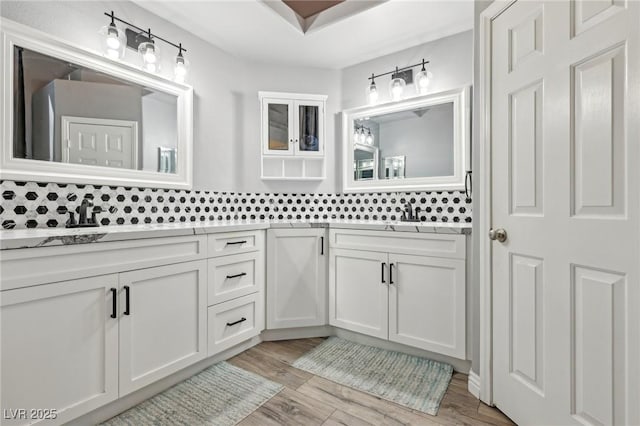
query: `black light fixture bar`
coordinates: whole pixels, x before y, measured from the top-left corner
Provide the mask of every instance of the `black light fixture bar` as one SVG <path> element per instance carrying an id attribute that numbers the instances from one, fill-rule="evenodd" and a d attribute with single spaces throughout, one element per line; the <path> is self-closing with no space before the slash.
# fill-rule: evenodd
<path id="1" fill-rule="evenodd" d="M 115 15 L 113 11 L 110 13 L 104 12 L 104 15 L 107 16 L 113 20 L 115 20 L 140 31 L 140 35 L 144 34 L 144 35 L 150 39 L 158 39 L 174 47 L 179 49 L 180 52 L 187 52 L 187 49 L 183 48 L 181 42 L 179 45 L 171 42 L 157 35 L 152 33 L 150 29 L 146 30 L 117 17 Z"/>
<path id="2" fill-rule="evenodd" d="M 413 65 L 408 66 L 401 68 L 397 68 L 391 71 L 384 73 L 379 74 L 377 75 L 373 75 L 367 78 L 370 80 L 374 80 L 373 79 L 392 74 L 396 74 L 413 68 L 421 65 L 423 66 L 429 63 L 429 61 L 426 61 L 422 60 L 421 62 Z"/>

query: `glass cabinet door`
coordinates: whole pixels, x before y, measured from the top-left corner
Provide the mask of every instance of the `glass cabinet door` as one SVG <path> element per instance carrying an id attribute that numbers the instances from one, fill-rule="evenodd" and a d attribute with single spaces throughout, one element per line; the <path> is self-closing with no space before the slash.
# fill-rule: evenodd
<path id="1" fill-rule="evenodd" d="M 296 152 L 301 155 L 321 155 L 323 151 L 323 117 L 322 102 L 308 101 L 303 102 L 296 102 L 297 122 L 297 130 L 295 138 Z"/>
<path id="2" fill-rule="evenodd" d="M 266 137 L 264 141 L 264 153 L 292 155 L 294 142 L 292 133 L 293 117 L 293 107 L 292 102 L 284 100 L 274 100 L 267 101 L 263 112 L 266 116 L 262 123 L 266 123 L 266 127 L 263 131 Z"/>

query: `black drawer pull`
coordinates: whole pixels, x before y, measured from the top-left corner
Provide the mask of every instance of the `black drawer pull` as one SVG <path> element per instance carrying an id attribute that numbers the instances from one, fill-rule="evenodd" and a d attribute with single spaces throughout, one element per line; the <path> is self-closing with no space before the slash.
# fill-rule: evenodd
<path id="1" fill-rule="evenodd" d="M 242 317 L 241 319 L 231 323 L 227 322 L 226 326 L 233 326 L 237 324 L 241 323 L 247 320 L 245 317 Z"/>
<path id="2" fill-rule="evenodd" d="M 381 281 L 382 283 L 386 283 L 385 278 L 385 262 L 381 263 Z"/>
<path id="3" fill-rule="evenodd" d="M 112 309 L 111 318 L 117 318 L 117 289 L 115 288 L 111 288 L 110 290 L 112 294 Z"/>
<path id="4" fill-rule="evenodd" d="M 226 278 L 229 279 L 245 276 L 248 274 L 244 272 L 241 273 L 233 275 L 227 275 Z"/>
<path id="5" fill-rule="evenodd" d="M 321 253 L 319 254 L 324 255 L 324 236 L 319 237 L 321 238 Z"/>
<path id="6" fill-rule="evenodd" d="M 394 264 L 392 263 L 390 263 L 389 270 L 389 278 L 390 284 L 394 284 L 393 277 L 393 270 Z"/>
<path id="7" fill-rule="evenodd" d="M 248 242 L 245 240 L 242 241 L 228 242 L 227 241 L 226 245 L 229 245 L 244 244 Z"/>
<path id="8" fill-rule="evenodd" d="M 125 315 L 130 315 L 130 287 L 128 286 L 124 286 L 125 294 L 125 309 L 123 313 Z"/>

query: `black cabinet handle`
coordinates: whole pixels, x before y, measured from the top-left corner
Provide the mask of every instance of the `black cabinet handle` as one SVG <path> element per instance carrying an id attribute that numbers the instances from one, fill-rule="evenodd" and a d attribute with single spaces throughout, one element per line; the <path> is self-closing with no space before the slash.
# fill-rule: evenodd
<path id="1" fill-rule="evenodd" d="M 229 279 L 245 276 L 248 274 L 245 272 L 243 272 L 238 274 L 232 275 L 227 275 L 226 278 Z"/>
<path id="2" fill-rule="evenodd" d="M 324 255 L 324 236 L 321 236 L 320 241 L 321 239 L 321 253 L 319 254 Z"/>
<path id="3" fill-rule="evenodd" d="M 124 286 L 125 294 L 125 309 L 123 313 L 125 315 L 130 315 L 130 287 L 128 286 Z"/>
<path id="4" fill-rule="evenodd" d="M 386 283 L 385 278 L 385 264 L 384 261 L 381 265 L 381 281 L 382 283 Z"/>
<path id="5" fill-rule="evenodd" d="M 392 263 L 390 263 L 389 268 L 389 282 L 390 284 L 394 284 L 393 277 L 393 270 L 394 264 Z"/>
<path id="6" fill-rule="evenodd" d="M 229 245 L 244 244 L 248 242 L 245 240 L 242 241 L 228 242 L 227 241 L 226 245 Z"/>
<path id="7" fill-rule="evenodd" d="M 232 326 L 243 322 L 247 320 L 245 317 L 242 317 L 241 319 L 231 323 L 227 322 L 226 326 Z"/>
<path id="8" fill-rule="evenodd" d="M 466 198 L 469 198 L 472 192 L 472 171 L 470 170 L 466 172 L 465 179 L 465 194 Z"/>
<path id="9" fill-rule="evenodd" d="M 111 318 L 117 318 L 117 289 L 115 288 L 111 288 L 110 290 L 112 294 L 112 309 Z"/>

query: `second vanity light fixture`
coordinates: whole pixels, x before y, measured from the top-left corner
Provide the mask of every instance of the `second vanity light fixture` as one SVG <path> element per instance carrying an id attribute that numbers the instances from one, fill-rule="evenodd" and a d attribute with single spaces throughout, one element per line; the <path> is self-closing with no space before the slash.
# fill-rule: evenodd
<path id="1" fill-rule="evenodd" d="M 152 33 L 150 29 L 145 30 L 135 25 L 116 17 L 113 11 L 110 13 L 103 13 L 111 19 L 111 23 L 101 29 L 100 33 L 104 38 L 104 45 L 106 56 L 116 59 L 121 59 L 124 55 L 124 48 L 129 47 L 133 49 L 137 49 L 141 57 L 143 69 L 149 72 L 156 73 L 160 71 L 160 50 L 155 41 L 160 40 L 178 49 L 178 54 L 174 60 L 174 81 L 184 83 L 187 73 L 189 64 L 182 53 L 188 51 L 182 47 L 182 43 L 175 44 L 157 35 Z M 125 31 L 121 29 L 116 25 L 115 21 L 137 30 L 137 32 L 129 29 Z"/>
<path id="2" fill-rule="evenodd" d="M 415 81 L 415 86 L 417 94 L 426 94 L 428 90 L 429 82 L 433 77 L 431 72 L 427 71 L 426 66 L 429 62 L 424 60 L 419 63 L 402 68 L 395 67 L 395 70 L 383 73 L 377 75 L 373 74 L 367 79 L 371 80 L 366 91 L 369 104 L 374 104 L 378 102 L 379 92 L 375 80 L 377 78 L 391 74 L 391 80 L 389 84 L 389 90 L 392 101 L 402 100 L 405 94 L 406 82 L 402 75 L 413 68 L 422 65 L 421 71 L 416 74 Z"/>
<path id="3" fill-rule="evenodd" d="M 353 140 L 357 143 L 365 145 L 373 145 L 374 140 L 374 136 L 371 132 L 371 129 L 364 126 L 356 126 L 354 131 Z"/>

